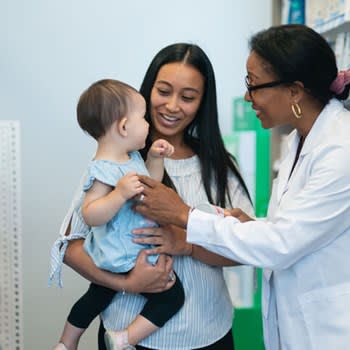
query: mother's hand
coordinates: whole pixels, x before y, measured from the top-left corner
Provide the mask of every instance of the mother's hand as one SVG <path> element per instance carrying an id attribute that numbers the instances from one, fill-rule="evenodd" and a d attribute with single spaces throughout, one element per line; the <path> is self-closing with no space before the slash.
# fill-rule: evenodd
<path id="1" fill-rule="evenodd" d="M 186 234 L 185 230 L 177 226 L 173 225 L 165 225 L 167 226 L 142 228 L 133 230 L 133 234 L 137 236 L 132 240 L 136 243 L 143 244 L 149 244 L 157 246 L 155 248 L 145 250 L 147 254 L 156 254 L 163 253 L 173 255 L 190 255 L 192 251 L 192 244 L 186 242 Z M 148 235 L 144 236 L 141 235 Z"/>
<path id="2" fill-rule="evenodd" d="M 150 292 L 160 292 L 170 288 L 175 283 L 169 280 L 169 275 L 172 270 L 172 260 L 169 256 L 161 255 L 155 265 L 151 265 L 147 260 L 147 254 L 143 251 L 141 251 L 136 261 L 135 267 L 127 274 L 117 274 L 104 270 L 100 269 L 96 266 L 91 258 L 86 252 L 83 247 L 83 240 L 74 240 L 69 242 L 64 259 L 65 263 L 88 280 L 96 284 L 118 291 L 125 291 L 133 293 Z"/>
<path id="3" fill-rule="evenodd" d="M 147 176 L 139 175 L 140 180 L 144 186 L 143 196 L 141 196 L 142 200 L 138 201 L 135 206 L 135 210 L 147 217 L 156 221 L 161 225 L 173 224 L 185 228 L 187 225 L 188 216 L 190 207 L 186 205 L 176 192 L 163 184 L 148 177 Z"/>
<path id="4" fill-rule="evenodd" d="M 145 251 L 141 251 L 137 259 L 135 266 L 126 276 L 126 282 L 125 291 L 133 293 L 154 293 L 161 292 L 170 288 L 175 282 L 175 281 L 169 278 L 170 274 L 172 271 L 172 258 L 164 254 L 160 255 L 156 264 L 152 266 L 147 260 L 147 255 Z"/>

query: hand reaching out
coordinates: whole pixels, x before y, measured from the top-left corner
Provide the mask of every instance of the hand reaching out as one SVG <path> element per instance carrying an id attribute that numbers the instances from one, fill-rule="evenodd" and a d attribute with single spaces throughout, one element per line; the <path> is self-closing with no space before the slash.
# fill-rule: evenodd
<path id="1" fill-rule="evenodd" d="M 174 190 L 157 181 L 146 176 L 140 175 L 139 178 L 144 187 L 142 201 L 136 203 L 134 208 L 139 213 L 157 222 L 161 225 L 173 224 L 186 229 L 190 207 L 186 204 L 183 201 Z"/>
<path id="2" fill-rule="evenodd" d="M 154 141 L 149 151 L 149 156 L 156 158 L 160 158 L 169 157 L 174 153 L 174 147 L 167 141 L 163 139 L 159 139 L 155 141 Z"/>
<path id="3" fill-rule="evenodd" d="M 173 255 L 189 255 L 192 250 L 192 245 L 186 242 L 186 233 L 184 229 L 173 225 L 165 225 L 167 226 L 153 227 L 133 229 L 134 238 L 133 241 L 140 244 L 145 244 L 154 245 L 154 248 L 149 249 L 145 250 L 147 254 L 157 254 L 161 253 Z"/>
<path id="4" fill-rule="evenodd" d="M 151 177 L 157 180 L 161 181 L 163 177 L 164 173 L 164 158 L 167 157 L 169 158 L 174 152 L 174 147 L 170 143 L 163 139 L 159 139 L 154 141 L 149 150 L 147 155 L 146 166 L 148 170 Z"/>

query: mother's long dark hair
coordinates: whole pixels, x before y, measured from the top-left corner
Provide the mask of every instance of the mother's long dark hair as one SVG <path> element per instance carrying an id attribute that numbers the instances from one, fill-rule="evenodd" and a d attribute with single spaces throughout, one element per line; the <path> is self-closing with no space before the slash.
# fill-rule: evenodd
<path id="1" fill-rule="evenodd" d="M 145 97 L 147 108 L 145 119 L 150 123 L 152 130 L 152 125 L 150 113 L 151 109 L 150 100 L 151 92 L 160 68 L 166 64 L 177 62 L 182 62 L 192 66 L 196 69 L 203 75 L 205 83 L 204 93 L 196 116 L 190 124 L 185 128 L 184 139 L 185 143 L 198 155 L 200 162 L 202 179 L 206 193 L 210 203 L 224 207 L 228 204 L 232 205 L 228 187 L 228 171 L 231 170 L 236 176 L 249 197 L 247 188 L 236 166 L 233 158 L 225 149 L 219 128 L 215 77 L 212 65 L 209 59 L 202 49 L 198 45 L 183 43 L 177 43 L 166 47 L 159 51 L 152 61 L 146 73 L 139 92 Z M 151 144 L 151 132 L 147 139 L 145 148 L 140 154 L 145 158 Z M 166 172 L 162 182 L 175 189 L 175 188 L 170 178 Z M 216 188 L 216 196 L 214 199 L 211 187 L 213 184 Z M 226 204 L 226 194 L 230 202 Z"/>

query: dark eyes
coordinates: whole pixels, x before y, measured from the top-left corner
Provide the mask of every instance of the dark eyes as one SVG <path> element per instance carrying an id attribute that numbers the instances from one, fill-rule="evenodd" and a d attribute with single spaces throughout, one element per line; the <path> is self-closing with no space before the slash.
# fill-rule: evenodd
<path id="1" fill-rule="evenodd" d="M 189 102 L 194 100 L 196 98 L 187 96 L 182 96 L 182 99 L 185 101 Z"/>
<path id="2" fill-rule="evenodd" d="M 161 89 L 158 88 L 157 90 L 160 95 L 165 96 L 169 95 L 171 93 L 167 90 Z"/>
<path id="3" fill-rule="evenodd" d="M 159 94 L 159 95 L 164 96 L 170 96 L 172 92 L 170 90 L 162 89 L 158 88 L 157 90 Z M 194 100 L 196 98 L 192 96 L 188 96 L 184 95 L 180 97 L 182 98 L 181 99 L 186 102 L 190 102 Z"/>

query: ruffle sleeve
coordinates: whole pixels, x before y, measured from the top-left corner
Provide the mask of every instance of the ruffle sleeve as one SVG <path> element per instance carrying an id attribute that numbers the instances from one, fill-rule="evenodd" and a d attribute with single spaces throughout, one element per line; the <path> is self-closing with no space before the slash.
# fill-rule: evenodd
<path id="1" fill-rule="evenodd" d="M 92 161 L 89 166 L 87 175 L 86 180 L 83 186 L 83 191 L 85 192 L 89 190 L 93 184 L 95 180 L 96 180 L 112 187 L 115 187 L 116 183 L 116 179 L 120 178 L 123 174 L 120 173 L 118 166 L 110 161 L 98 160 L 96 161 Z"/>

